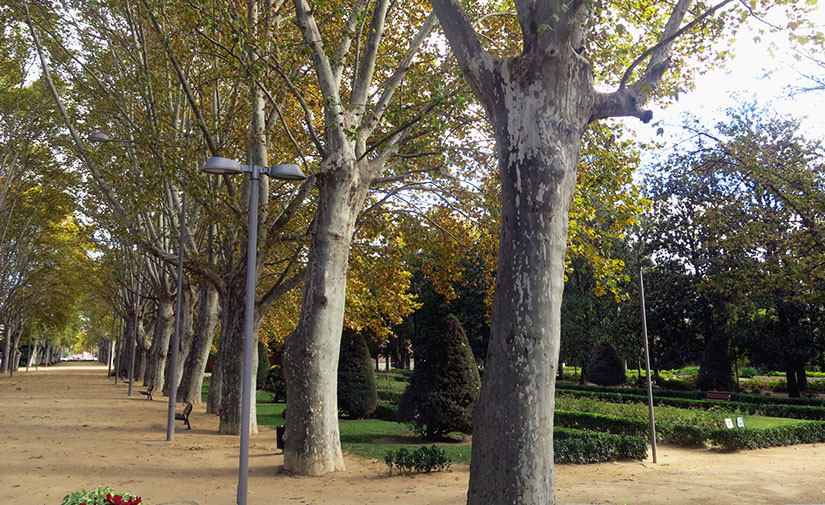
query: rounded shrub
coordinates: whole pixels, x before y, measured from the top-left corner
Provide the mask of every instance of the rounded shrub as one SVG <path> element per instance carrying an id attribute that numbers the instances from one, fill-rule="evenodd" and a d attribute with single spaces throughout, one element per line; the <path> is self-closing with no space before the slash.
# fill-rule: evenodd
<path id="1" fill-rule="evenodd" d="M 414 430 L 429 439 L 438 438 L 455 431 L 469 434 L 472 430 L 472 413 L 479 395 L 480 385 L 479 371 L 466 336 L 458 320 L 452 315 L 448 315 L 443 321 L 440 334 L 431 336 L 428 345 L 422 347 L 416 357 L 415 368 L 410 383 L 401 400 L 400 416 L 413 424 Z"/>
<path id="2" fill-rule="evenodd" d="M 375 412 L 378 400 L 373 365 L 367 343 L 362 335 L 346 330 L 342 336 L 338 368 L 338 384 L 337 388 L 338 408 L 345 415 L 355 418 L 365 418 L 370 416 Z"/>
<path id="3" fill-rule="evenodd" d="M 612 346 L 608 342 L 603 341 L 594 349 L 591 360 L 588 366 L 586 374 L 589 381 L 601 386 L 614 386 L 626 383 L 626 377 L 623 363 Z"/>

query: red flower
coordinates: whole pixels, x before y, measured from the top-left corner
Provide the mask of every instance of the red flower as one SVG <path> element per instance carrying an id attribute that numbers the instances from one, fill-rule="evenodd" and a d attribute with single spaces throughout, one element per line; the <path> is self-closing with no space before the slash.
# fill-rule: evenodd
<path id="1" fill-rule="evenodd" d="M 699 406 L 703 406 L 703 403 L 701 402 L 700 401 Z"/>
<path id="2" fill-rule="evenodd" d="M 114 505 L 124 505 L 123 502 L 123 497 L 120 495 L 116 495 L 109 501 Z"/>

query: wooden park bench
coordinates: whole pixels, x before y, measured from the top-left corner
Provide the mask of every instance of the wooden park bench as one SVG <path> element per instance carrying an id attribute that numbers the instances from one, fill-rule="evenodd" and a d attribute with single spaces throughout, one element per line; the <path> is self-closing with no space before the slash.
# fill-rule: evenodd
<path id="1" fill-rule="evenodd" d="M 730 400 L 732 397 L 732 393 L 728 392 L 720 391 L 707 391 L 707 399 L 712 400 Z"/>
<path id="2" fill-rule="evenodd" d="M 154 385 L 152 385 L 148 387 L 147 391 L 139 391 L 140 394 L 147 396 L 148 401 L 149 400 L 153 400 L 152 393 L 154 389 Z"/>
<path id="3" fill-rule="evenodd" d="M 188 430 L 191 430 L 191 425 L 189 419 L 191 412 L 193 408 L 193 404 L 191 402 L 187 402 L 185 407 L 182 413 L 175 413 L 175 419 L 184 421 L 186 425 Z"/>

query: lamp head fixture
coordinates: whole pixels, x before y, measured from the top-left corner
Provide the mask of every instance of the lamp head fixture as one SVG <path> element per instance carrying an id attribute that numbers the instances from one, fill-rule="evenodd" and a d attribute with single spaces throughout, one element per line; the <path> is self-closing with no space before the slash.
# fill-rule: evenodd
<path id="1" fill-rule="evenodd" d="M 246 172 L 245 171 L 240 163 L 235 160 L 227 158 L 215 156 L 213 156 L 207 159 L 206 163 L 201 167 L 201 171 L 206 173 L 224 175 Z"/>
<path id="2" fill-rule="evenodd" d="M 651 257 L 646 257 L 642 259 L 641 264 L 642 267 L 655 267 L 657 264 L 653 258 Z"/>
<path id="3" fill-rule="evenodd" d="M 213 156 L 208 159 L 201 168 L 202 172 L 221 175 L 228 175 L 247 172 L 254 172 L 252 167 L 240 164 L 238 161 L 228 158 Z M 256 167 L 260 173 L 268 175 L 271 178 L 289 181 L 299 181 L 307 179 L 300 167 L 294 164 L 280 164 L 272 167 Z"/>

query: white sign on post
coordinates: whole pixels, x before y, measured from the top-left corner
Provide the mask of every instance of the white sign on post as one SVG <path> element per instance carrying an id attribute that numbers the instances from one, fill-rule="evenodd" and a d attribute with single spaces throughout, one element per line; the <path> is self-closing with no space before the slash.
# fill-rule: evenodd
<path id="1" fill-rule="evenodd" d="M 741 417 L 737 417 L 737 427 L 742 428 L 744 428 L 744 418 L 740 416 Z"/>
<path id="2" fill-rule="evenodd" d="M 731 418 L 725 418 L 725 424 L 728 429 L 732 429 L 735 427 Z"/>

